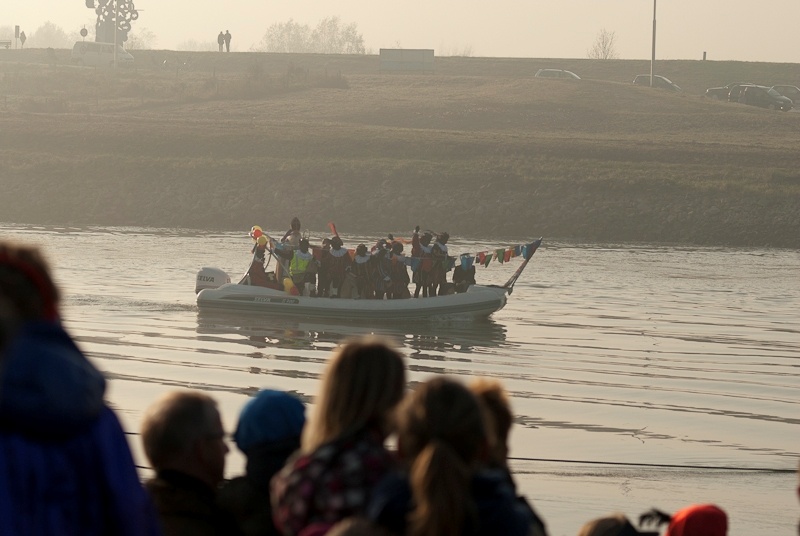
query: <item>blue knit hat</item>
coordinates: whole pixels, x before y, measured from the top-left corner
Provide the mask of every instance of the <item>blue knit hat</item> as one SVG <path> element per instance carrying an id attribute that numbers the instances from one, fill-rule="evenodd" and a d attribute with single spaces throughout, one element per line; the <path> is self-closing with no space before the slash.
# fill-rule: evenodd
<path id="1" fill-rule="evenodd" d="M 245 451 L 256 445 L 300 437 L 305 421 L 305 408 L 302 402 L 296 397 L 285 392 L 267 389 L 261 391 L 246 404 L 242 410 L 234 437 L 235 442 L 240 450 Z"/>

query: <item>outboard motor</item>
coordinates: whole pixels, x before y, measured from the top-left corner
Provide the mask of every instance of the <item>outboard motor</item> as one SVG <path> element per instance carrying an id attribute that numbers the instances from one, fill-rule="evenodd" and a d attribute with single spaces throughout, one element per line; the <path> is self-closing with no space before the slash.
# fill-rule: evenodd
<path id="1" fill-rule="evenodd" d="M 223 285 L 231 282 L 230 278 L 227 273 L 220 269 L 211 267 L 203 267 L 198 271 L 196 279 L 196 286 L 195 290 L 196 294 L 205 289 L 212 288 L 210 289 L 217 288 Z"/>

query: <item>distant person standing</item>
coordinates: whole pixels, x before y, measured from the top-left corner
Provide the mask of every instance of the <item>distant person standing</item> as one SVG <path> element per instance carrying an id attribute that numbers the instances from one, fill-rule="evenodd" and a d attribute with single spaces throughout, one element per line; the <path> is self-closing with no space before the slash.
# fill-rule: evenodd
<path id="1" fill-rule="evenodd" d="M 227 29 L 224 35 L 224 42 L 226 47 L 226 51 L 230 53 L 230 45 L 232 37 L 232 36 L 228 30 Z"/>
<path id="2" fill-rule="evenodd" d="M 221 30 L 218 36 L 217 40 L 219 48 L 219 52 L 223 52 L 223 46 L 225 42 L 225 36 Z"/>

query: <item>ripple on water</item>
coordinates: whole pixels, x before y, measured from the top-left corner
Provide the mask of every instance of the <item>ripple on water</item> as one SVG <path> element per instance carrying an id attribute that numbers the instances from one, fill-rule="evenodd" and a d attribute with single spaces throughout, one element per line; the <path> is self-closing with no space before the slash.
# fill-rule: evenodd
<path id="1" fill-rule="evenodd" d="M 410 388 L 434 374 L 450 374 L 466 381 L 481 375 L 501 380 L 510 394 L 516 421 L 510 450 L 517 458 L 562 460 L 558 462 L 514 461 L 522 491 L 531 497 L 556 534 L 576 534 L 580 520 L 619 509 L 632 516 L 654 505 L 671 510 L 689 501 L 717 501 L 733 512 L 732 535 L 790 533 L 794 524 L 784 514 L 796 506 L 794 494 L 777 491 L 795 486 L 793 475 L 746 475 L 735 468 L 796 468 L 800 385 L 800 328 L 796 320 L 800 296 L 800 255 L 794 251 L 606 245 L 544 244 L 517 284 L 507 306 L 486 322 L 401 325 L 335 324 L 238 315 L 198 314 L 193 290 L 195 273 L 200 266 L 218 266 L 237 277 L 247 265 L 251 243 L 242 233 L 205 233 L 189 230 L 78 228 L 61 229 L 1 226 L 2 235 L 41 244 L 52 259 L 59 284 L 65 289 L 65 322 L 80 344 L 110 378 L 108 396 L 129 430 L 137 431 L 142 410 L 160 393 L 175 388 L 201 389 L 217 397 L 229 430 L 246 399 L 261 387 L 285 388 L 312 403 L 331 351 L 346 338 L 374 334 L 391 337 L 407 356 Z M 729 471 L 714 472 L 651 467 L 599 468 L 582 462 L 729 467 Z M 494 264 L 477 272 L 482 283 L 503 284 L 514 267 Z M 455 253 L 493 249 L 492 241 L 450 239 Z M 378 237 L 350 237 L 347 243 L 372 243 Z M 241 469 L 241 457 L 234 452 L 230 471 Z"/>

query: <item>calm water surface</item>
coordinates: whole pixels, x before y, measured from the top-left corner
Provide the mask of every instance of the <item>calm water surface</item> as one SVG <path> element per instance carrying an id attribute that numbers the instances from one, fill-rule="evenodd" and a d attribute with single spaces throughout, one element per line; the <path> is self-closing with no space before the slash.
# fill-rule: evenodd
<path id="1" fill-rule="evenodd" d="M 320 375 L 332 350 L 343 338 L 375 332 L 392 336 L 407 355 L 412 384 L 435 374 L 450 374 L 469 380 L 479 375 L 500 379 L 511 394 L 517 423 L 512 433 L 513 466 L 522 489 L 549 524 L 551 535 L 574 535 L 585 520 L 619 510 L 633 517 L 652 506 L 671 511 L 693 502 L 716 502 L 729 512 L 732 535 L 796 534 L 797 507 L 794 474 L 800 449 L 800 252 L 787 250 L 688 248 L 632 245 L 585 245 L 545 242 L 518 282 L 507 307 L 487 321 L 384 326 L 323 324 L 235 314 L 200 314 L 194 304 L 194 276 L 200 266 L 218 266 L 236 279 L 248 265 L 251 241 L 244 234 L 129 228 L 44 228 L 2 224 L 0 236 L 42 245 L 65 292 L 65 324 L 110 380 L 108 398 L 120 414 L 140 464 L 145 465 L 136 434 L 144 408 L 162 392 L 184 387 L 206 390 L 220 401 L 226 426 L 232 431 L 240 408 L 255 390 L 269 386 L 294 392 L 313 404 Z M 504 283 L 518 262 L 478 269 L 479 282 Z M 477 252 L 512 243 L 454 240 L 451 252 Z M 233 448 L 228 475 L 242 471 L 242 458 Z M 348 247 L 376 237 L 345 237 Z"/>

